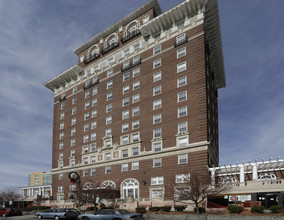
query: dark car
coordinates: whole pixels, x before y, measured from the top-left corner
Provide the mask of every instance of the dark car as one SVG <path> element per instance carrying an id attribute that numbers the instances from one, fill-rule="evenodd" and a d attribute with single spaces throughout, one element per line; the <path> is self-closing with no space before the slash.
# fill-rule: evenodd
<path id="1" fill-rule="evenodd" d="M 36 213 L 36 216 L 39 218 L 37 219 L 49 218 L 57 220 L 62 219 L 77 219 L 77 217 L 81 214 L 76 209 L 66 208 L 56 208 L 52 209 L 49 209 L 45 211 L 41 211 Z"/>
<path id="2" fill-rule="evenodd" d="M 22 211 L 21 210 L 6 208 L 0 208 L 0 216 L 18 216 L 22 215 Z"/>
<path id="3" fill-rule="evenodd" d="M 101 219 L 106 220 L 134 220 L 132 219 L 139 220 L 143 220 L 143 214 L 139 213 L 133 213 L 126 210 L 116 209 L 118 210 L 108 209 L 102 209 L 104 210 L 99 210 L 99 211 L 93 214 L 81 214 L 78 218 L 78 219 L 87 220 L 97 220 Z"/>

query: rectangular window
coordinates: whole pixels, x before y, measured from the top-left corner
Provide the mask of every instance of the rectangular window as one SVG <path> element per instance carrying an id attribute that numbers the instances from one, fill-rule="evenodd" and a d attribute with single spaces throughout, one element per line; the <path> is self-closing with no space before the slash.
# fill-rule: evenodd
<path id="1" fill-rule="evenodd" d="M 106 148 L 111 148 L 112 146 L 112 141 L 110 140 L 105 140 L 105 144 L 104 142 Z"/>
<path id="2" fill-rule="evenodd" d="M 158 138 L 162 137 L 162 129 L 160 128 L 155 128 L 157 129 L 153 129 L 153 136 L 154 140 L 156 138 Z"/>
<path id="3" fill-rule="evenodd" d="M 83 164 L 88 164 L 88 157 L 84 158 L 83 159 Z"/>
<path id="4" fill-rule="evenodd" d="M 182 28 L 184 25 L 184 20 L 181 21 L 176 24 L 176 25 L 178 29 Z"/>
<path id="5" fill-rule="evenodd" d="M 129 61 L 125 61 L 123 64 L 123 69 L 125 69 L 129 67 L 130 65 L 130 61 L 128 60 Z"/>
<path id="6" fill-rule="evenodd" d="M 132 96 L 132 103 L 135 103 L 140 101 L 140 94 L 138 93 Z"/>
<path id="7" fill-rule="evenodd" d="M 97 117 L 97 110 L 96 109 L 92 111 L 91 115 L 92 113 L 91 117 L 92 115 L 92 118 Z"/>
<path id="8" fill-rule="evenodd" d="M 182 117 L 187 115 L 187 106 L 181 106 L 183 107 L 179 107 L 178 110 L 178 117 Z"/>
<path id="9" fill-rule="evenodd" d="M 124 87 L 123 85 L 123 94 L 125 94 L 129 92 L 130 90 L 130 86 L 129 85 L 125 85 Z"/>
<path id="10" fill-rule="evenodd" d="M 122 150 L 122 157 L 124 158 L 128 157 L 128 149 L 124 149 L 126 150 Z"/>
<path id="11" fill-rule="evenodd" d="M 60 108 L 62 111 L 65 107 L 65 103 L 61 103 Z"/>
<path id="12" fill-rule="evenodd" d="M 95 156 L 91 156 L 91 158 L 90 159 L 92 164 L 96 162 L 96 157 Z"/>
<path id="13" fill-rule="evenodd" d="M 112 76 L 113 72 L 113 69 L 111 69 L 107 71 L 107 77 L 108 77 Z M 113 62 L 113 58 L 112 56 L 109 60 L 109 64 L 112 64 Z"/>
<path id="14" fill-rule="evenodd" d="M 153 69 L 157 68 L 161 66 L 161 58 L 154 60 L 153 63 Z"/>
<path id="15" fill-rule="evenodd" d="M 127 97 L 122 100 L 122 105 L 123 107 L 129 105 L 129 97 Z"/>
<path id="16" fill-rule="evenodd" d="M 110 174 L 111 172 L 111 166 L 106 166 L 105 169 L 105 174 Z"/>
<path id="17" fill-rule="evenodd" d="M 121 167 L 121 171 L 123 172 L 128 171 L 128 163 L 123 163 Z"/>
<path id="18" fill-rule="evenodd" d="M 75 156 L 75 150 L 71 150 L 70 153 L 71 158 L 73 156 Z"/>
<path id="19" fill-rule="evenodd" d="M 135 90 L 139 88 L 140 88 L 140 81 L 139 80 L 134 82 L 133 83 L 133 88 L 131 89 Z"/>
<path id="20" fill-rule="evenodd" d="M 63 111 L 60 115 L 60 120 L 64 119 L 65 113 Z"/>
<path id="21" fill-rule="evenodd" d="M 84 124 L 84 132 L 85 132 L 89 130 L 89 124 Z"/>
<path id="22" fill-rule="evenodd" d="M 187 85 L 187 78 L 188 77 L 184 76 L 177 79 L 177 86 L 178 88 L 183 86 Z"/>
<path id="23" fill-rule="evenodd" d="M 183 92 L 179 92 L 178 95 L 178 102 L 181 102 L 187 100 L 187 91 L 181 91 Z"/>
<path id="24" fill-rule="evenodd" d="M 82 148 L 83 152 L 84 153 L 88 153 L 88 146 L 83 146 L 83 150 Z"/>
<path id="25" fill-rule="evenodd" d="M 132 162 L 132 170 L 139 170 L 139 162 Z"/>
<path id="26" fill-rule="evenodd" d="M 92 132 L 94 133 L 91 133 L 91 141 L 97 140 L 96 139 L 96 132 Z"/>
<path id="27" fill-rule="evenodd" d="M 128 56 L 130 52 L 130 49 L 128 48 L 124 50 L 124 56 Z"/>
<path id="28" fill-rule="evenodd" d="M 129 110 L 125 110 L 127 111 L 123 111 L 122 114 L 122 119 L 126 119 L 129 118 Z"/>
<path id="29" fill-rule="evenodd" d="M 91 124 L 91 129 L 93 129 L 97 128 L 97 121 L 92 121 Z"/>
<path id="30" fill-rule="evenodd" d="M 140 44 L 138 43 L 133 46 L 134 47 L 134 51 L 136 51 L 140 49 Z"/>
<path id="31" fill-rule="evenodd" d="M 186 34 L 184 33 L 182 34 L 177 36 L 176 39 L 176 44 L 178 44 L 186 40 Z"/>
<path id="32" fill-rule="evenodd" d="M 132 109 L 132 116 L 136 116 L 140 114 L 140 107 L 138 106 L 133 108 Z"/>
<path id="33" fill-rule="evenodd" d="M 106 101 L 107 99 L 107 101 L 112 99 L 112 92 L 108 92 L 110 93 L 107 93 Z"/>
<path id="34" fill-rule="evenodd" d="M 179 147 L 186 147 L 188 144 L 188 138 L 186 137 L 182 137 L 178 138 L 178 144 L 177 142 L 178 146 Z"/>
<path id="35" fill-rule="evenodd" d="M 77 86 L 73 88 L 73 94 L 77 92 L 78 90 Z"/>
<path id="36" fill-rule="evenodd" d="M 153 96 L 154 96 L 158 95 L 162 93 L 162 86 L 160 85 L 153 88 Z"/>
<path id="37" fill-rule="evenodd" d="M 160 99 L 156 100 L 154 100 L 153 103 L 153 110 L 160 109 L 162 106 L 162 100 Z"/>
<path id="38" fill-rule="evenodd" d="M 159 45 L 153 48 L 153 55 L 155 55 L 161 52 L 161 45 Z"/>
<path id="39" fill-rule="evenodd" d="M 59 135 L 59 139 L 62 140 L 64 137 L 64 132 L 61 132 Z"/>
<path id="40" fill-rule="evenodd" d="M 91 176 L 95 176 L 96 174 L 96 168 L 91 168 Z"/>
<path id="41" fill-rule="evenodd" d="M 162 167 L 162 158 L 156 158 L 154 159 L 153 160 L 153 167 Z"/>
<path id="42" fill-rule="evenodd" d="M 71 125 L 75 125 L 76 123 L 76 118 L 72 118 L 71 121 Z"/>
<path id="43" fill-rule="evenodd" d="M 72 104 L 76 104 L 77 102 L 77 97 L 74 97 L 72 100 Z"/>
<path id="44" fill-rule="evenodd" d="M 61 123 L 60 124 L 60 129 L 64 129 L 64 122 L 63 122 Z"/>
<path id="45" fill-rule="evenodd" d="M 107 128 L 106 130 L 105 128 L 105 136 L 111 136 L 111 128 Z"/>
<path id="46" fill-rule="evenodd" d="M 164 184 L 164 177 L 152 177 L 151 180 L 151 185 L 159 185 Z"/>
<path id="47" fill-rule="evenodd" d="M 58 186 L 58 192 L 63 192 L 64 190 L 64 186 Z"/>
<path id="48" fill-rule="evenodd" d="M 123 75 L 123 82 L 124 82 L 130 79 L 130 73 L 128 72 L 124 74 Z"/>
<path id="49" fill-rule="evenodd" d="M 108 104 L 106 106 L 106 113 L 113 111 L 112 110 L 112 103 Z"/>
<path id="50" fill-rule="evenodd" d="M 83 138 L 83 143 L 84 143 L 88 142 L 89 138 L 89 136 L 88 135 L 84 135 Z"/>
<path id="51" fill-rule="evenodd" d="M 127 135 L 123 136 L 121 138 L 121 144 L 124 145 L 129 143 L 129 136 Z"/>
<path id="52" fill-rule="evenodd" d="M 63 149 L 64 144 L 65 143 L 61 142 L 59 144 L 59 149 Z"/>
<path id="53" fill-rule="evenodd" d="M 188 154 L 182 154 L 178 155 L 178 164 L 184 164 L 188 163 Z"/>
<path id="54" fill-rule="evenodd" d="M 186 70 L 187 66 L 186 68 L 186 61 L 185 61 L 183 62 L 182 62 L 178 64 L 177 65 L 177 73 L 181 72 L 185 70 Z"/>
<path id="55" fill-rule="evenodd" d="M 140 141 L 140 134 L 138 133 L 135 133 L 131 134 L 131 140 L 132 142 L 136 142 Z"/>
<path id="56" fill-rule="evenodd" d="M 105 156 L 105 160 L 107 161 L 111 160 L 111 153 L 106 153 Z"/>
<path id="57" fill-rule="evenodd" d="M 129 131 L 129 124 L 127 123 L 123 124 L 122 125 L 122 132 L 126 132 Z"/>
<path id="58" fill-rule="evenodd" d="M 75 146 L 76 143 L 76 139 L 71 139 L 70 144 L 71 146 Z"/>
<path id="59" fill-rule="evenodd" d="M 97 151 L 96 150 L 96 143 L 94 143 L 90 145 L 91 152 Z"/>
<path id="60" fill-rule="evenodd" d="M 59 159 L 63 159 L 63 153 L 61 153 L 63 152 L 59 153 Z"/>
<path id="61" fill-rule="evenodd" d="M 133 65 L 139 64 L 140 60 L 140 55 L 139 55 L 133 58 Z"/>
<path id="62" fill-rule="evenodd" d="M 178 124 L 178 132 L 180 133 L 184 132 L 188 130 L 187 126 L 187 122 L 182 122 Z"/>
<path id="63" fill-rule="evenodd" d="M 112 116 L 107 116 L 106 119 L 106 125 L 113 123 L 112 122 Z"/>
<path id="64" fill-rule="evenodd" d="M 113 85 L 113 81 L 112 80 L 107 82 L 107 86 L 106 89 L 108 89 L 112 87 Z"/>
<path id="65" fill-rule="evenodd" d="M 176 183 L 188 183 L 190 180 L 190 174 L 180 174 L 176 175 Z"/>
<path id="66" fill-rule="evenodd" d="M 96 98 L 92 100 L 92 107 L 93 107 L 97 105 L 97 98 Z"/>
<path id="67" fill-rule="evenodd" d="M 136 156 L 139 155 L 139 148 L 138 147 L 134 147 L 133 149 L 132 147 L 132 156 Z"/>
<path id="68" fill-rule="evenodd" d="M 88 102 L 86 102 L 85 105 L 85 109 L 88 109 L 90 107 L 90 103 Z"/>
<path id="69" fill-rule="evenodd" d="M 89 115 L 89 113 L 85 113 L 84 116 L 84 120 L 88 120 L 89 118 L 90 113 Z"/>
<path id="70" fill-rule="evenodd" d="M 89 171 L 88 169 L 84 169 L 83 172 L 83 176 L 88 176 L 88 172 L 89 174 L 88 170 Z"/>
<path id="71" fill-rule="evenodd" d="M 153 76 L 153 82 L 154 82 L 158 81 L 162 79 L 162 72 L 160 71 L 161 72 L 154 73 Z"/>
<path id="72" fill-rule="evenodd" d="M 153 124 L 161 123 L 162 121 L 162 114 L 161 113 L 153 115 Z"/>
<path id="73" fill-rule="evenodd" d="M 73 108 L 72 109 L 72 115 L 76 114 L 76 109 L 78 108 L 75 107 Z"/>
<path id="74" fill-rule="evenodd" d="M 136 120 L 132 122 L 132 130 L 137 129 L 140 127 L 140 121 L 138 120 Z"/>
<path id="75" fill-rule="evenodd" d="M 139 76 L 140 74 L 140 68 L 137 68 L 133 70 L 132 75 L 133 78 Z"/>
<path id="76" fill-rule="evenodd" d="M 85 92 L 85 98 L 89 98 L 90 96 L 90 91 L 89 90 Z"/>
<path id="77" fill-rule="evenodd" d="M 178 58 L 182 57 L 186 55 L 186 47 L 184 47 L 182 48 L 177 50 L 177 58 Z"/>
<path id="78" fill-rule="evenodd" d="M 158 152 L 162 150 L 162 143 L 160 142 L 156 142 L 158 143 L 153 143 L 153 150 L 154 152 Z"/>
<path id="79" fill-rule="evenodd" d="M 94 89 L 93 87 L 92 95 L 96 95 L 98 92 L 98 88 L 96 86 Z"/>

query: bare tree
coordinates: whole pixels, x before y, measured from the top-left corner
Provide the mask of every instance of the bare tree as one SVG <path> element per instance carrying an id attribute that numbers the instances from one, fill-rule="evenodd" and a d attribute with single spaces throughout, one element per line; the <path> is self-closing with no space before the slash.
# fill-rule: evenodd
<path id="1" fill-rule="evenodd" d="M 179 182 L 175 184 L 175 200 L 184 203 L 190 203 L 191 200 L 194 204 L 195 209 L 197 213 L 200 213 L 199 205 L 203 203 L 206 199 L 207 197 L 216 195 L 229 189 L 228 185 L 222 185 L 218 184 L 212 185 L 211 182 L 211 177 L 202 175 L 194 174 L 189 175 L 185 176 L 178 181 Z"/>
<path id="2" fill-rule="evenodd" d="M 15 188 L 7 188 L 1 191 L 0 192 L 0 202 L 6 202 L 13 201 L 17 201 L 20 197 L 19 193 L 17 193 L 17 189 Z"/>

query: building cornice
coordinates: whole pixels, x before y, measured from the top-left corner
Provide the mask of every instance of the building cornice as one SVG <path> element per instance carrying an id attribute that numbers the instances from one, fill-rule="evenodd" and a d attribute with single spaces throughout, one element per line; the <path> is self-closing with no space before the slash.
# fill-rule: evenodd
<path id="1" fill-rule="evenodd" d="M 119 29 L 120 26 L 123 26 L 130 22 L 136 18 L 142 15 L 146 12 L 152 8 L 154 8 L 156 14 L 158 15 L 162 13 L 160 6 L 157 0 L 151 0 L 145 4 L 127 16 L 117 22 L 105 30 L 96 35 L 85 43 L 80 46 L 76 49 L 75 48 L 74 53 L 76 53 L 78 55 L 85 50 L 94 44 L 100 41 L 100 39 L 102 39 L 106 37 L 115 31 Z"/>

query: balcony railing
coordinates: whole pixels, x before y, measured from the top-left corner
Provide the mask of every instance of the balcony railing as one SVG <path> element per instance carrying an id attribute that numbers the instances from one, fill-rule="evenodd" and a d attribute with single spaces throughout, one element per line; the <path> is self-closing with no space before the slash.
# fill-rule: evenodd
<path id="1" fill-rule="evenodd" d="M 174 47 L 177 47 L 187 42 L 188 42 L 188 38 L 187 35 L 184 39 L 178 41 L 180 42 L 177 42 L 177 40 L 174 44 Z"/>
<path id="2" fill-rule="evenodd" d="M 140 34 L 141 34 L 140 30 L 138 29 L 129 33 L 124 37 L 121 39 L 121 42 L 124 43 L 129 40 L 139 35 Z"/>
<path id="3" fill-rule="evenodd" d="M 113 42 L 115 43 L 108 44 L 108 46 L 104 48 L 101 52 L 103 54 L 105 54 L 111 50 L 112 50 L 119 46 L 119 43 L 117 42 Z"/>
<path id="4" fill-rule="evenodd" d="M 141 57 L 140 59 L 132 63 L 129 63 L 129 65 L 121 67 L 121 72 L 125 71 L 131 68 L 140 64 L 141 64 Z"/>
<path id="5" fill-rule="evenodd" d="M 90 88 L 94 86 L 99 83 L 99 79 L 96 80 L 88 85 L 86 86 L 85 84 L 83 88 L 85 90 Z"/>
<path id="6" fill-rule="evenodd" d="M 98 58 L 99 58 L 99 54 L 98 53 L 94 53 L 96 54 L 90 55 L 87 57 L 86 57 L 84 61 L 83 61 L 85 65 L 89 63 Z"/>

